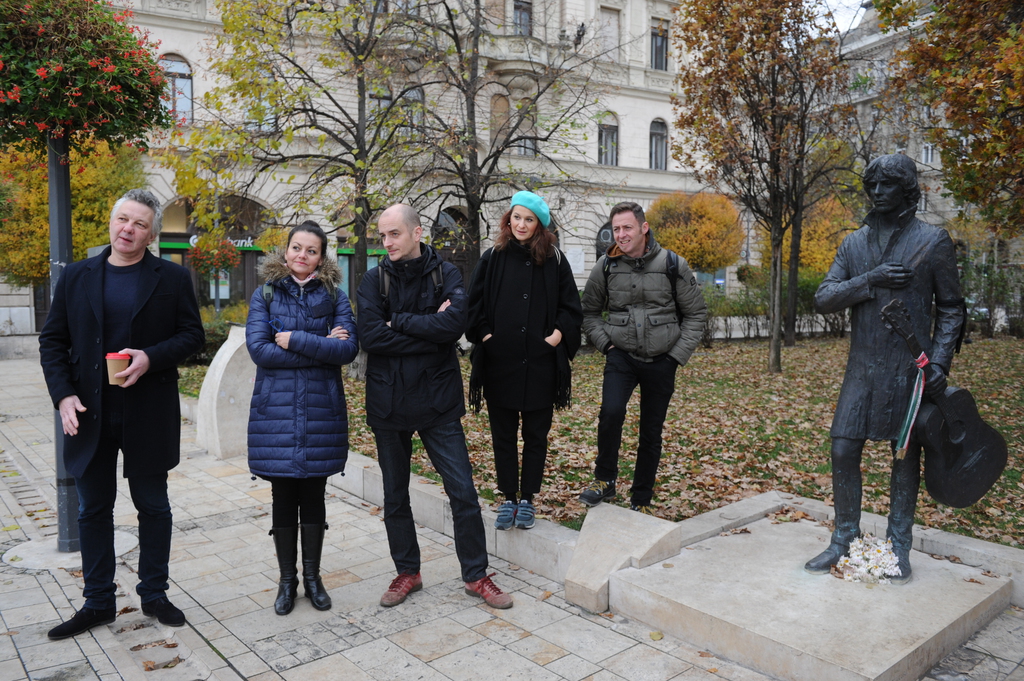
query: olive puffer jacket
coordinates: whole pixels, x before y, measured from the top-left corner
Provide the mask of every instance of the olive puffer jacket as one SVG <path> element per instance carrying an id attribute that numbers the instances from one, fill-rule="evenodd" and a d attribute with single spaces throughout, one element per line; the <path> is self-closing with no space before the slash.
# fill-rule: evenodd
<path id="1" fill-rule="evenodd" d="M 628 257 L 615 243 L 597 262 L 590 275 L 581 300 L 584 316 L 583 327 L 590 341 L 597 349 L 606 354 L 611 346 L 621 349 L 640 361 L 650 361 L 666 353 L 680 366 L 684 367 L 700 340 L 707 311 L 700 286 L 685 260 L 680 256 L 674 301 L 672 294 L 673 286 L 667 275 L 667 251 L 658 244 L 648 231 L 646 252 L 639 258 Z M 604 271 L 606 259 L 609 263 L 608 272 Z"/>
<path id="2" fill-rule="evenodd" d="M 341 280 L 341 272 L 334 260 L 326 256 L 319 268 L 319 278 L 301 287 L 292 278 L 282 255 L 272 253 L 260 266 L 260 277 L 274 287 L 269 307 L 260 286 L 253 294 L 246 325 L 246 346 L 257 368 L 248 426 L 248 456 L 251 473 L 263 477 L 326 477 L 344 471 L 348 451 L 348 419 L 340 366 L 354 360 L 358 350 L 356 327 L 348 297 L 337 287 Z M 276 344 L 272 320 L 278 320 L 282 330 L 291 332 L 287 350 Z M 343 340 L 327 337 L 334 326 L 342 326 L 349 332 L 349 339 Z M 336 299 L 332 300 L 331 289 L 337 290 Z"/>

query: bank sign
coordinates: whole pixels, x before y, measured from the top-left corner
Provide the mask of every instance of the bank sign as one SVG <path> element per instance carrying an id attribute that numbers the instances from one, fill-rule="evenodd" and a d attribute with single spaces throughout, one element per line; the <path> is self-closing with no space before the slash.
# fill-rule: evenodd
<path id="1" fill-rule="evenodd" d="M 228 239 L 236 248 L 248 250 L 258 250 L 254 245 L 253 237 L 249 236 L 249 237 L 240 238 L 236 239 L 228 237 Z M 200 235 L 192 235 L 189 240 L 189 245 L 194 247 L 197 243 Z"/>

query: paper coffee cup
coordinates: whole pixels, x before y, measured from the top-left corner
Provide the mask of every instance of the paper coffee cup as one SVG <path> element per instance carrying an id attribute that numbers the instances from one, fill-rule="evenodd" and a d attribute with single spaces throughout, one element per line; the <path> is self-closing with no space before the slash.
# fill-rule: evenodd
<path id="1" fill-rule="evenodd" d="M 127 380 L 123 377 L 119 378 L 114 375 L 128 368 L 131 358 L 130 354 L 114 353 L 107 353 L 106 358 L 109 385 L 121 385 Z"/>

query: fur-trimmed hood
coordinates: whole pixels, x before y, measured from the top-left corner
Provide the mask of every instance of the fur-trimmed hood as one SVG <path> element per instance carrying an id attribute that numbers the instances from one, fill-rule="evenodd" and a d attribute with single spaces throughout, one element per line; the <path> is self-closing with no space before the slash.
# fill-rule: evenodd
<path id="1" fill-rule="evenodd" d="M 290 277 L 291 273 L 287 265 L 282 251 L 276 249 L 263 259 L 258 268 L 258 276 L 263 281 L 274 283 Z M 340 286 L 342 279 L 342 272 L 335 259 L 325 253 L 317 270 L 318 277 L 329 290 Z"/>

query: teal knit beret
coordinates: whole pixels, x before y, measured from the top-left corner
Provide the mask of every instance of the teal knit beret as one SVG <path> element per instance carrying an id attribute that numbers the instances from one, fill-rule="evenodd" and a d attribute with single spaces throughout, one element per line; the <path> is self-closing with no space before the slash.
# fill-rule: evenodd
<path id="1" fill-rule="evenodd" d="M 544 227 L 548 228 L 550 221 L 550 210 L 547 204 L 540 196 L 528 191 L 520 191 L 513 195 L 510 205 L 510 209 L 517 205 L 522 206 L 533 212 Z"/>

